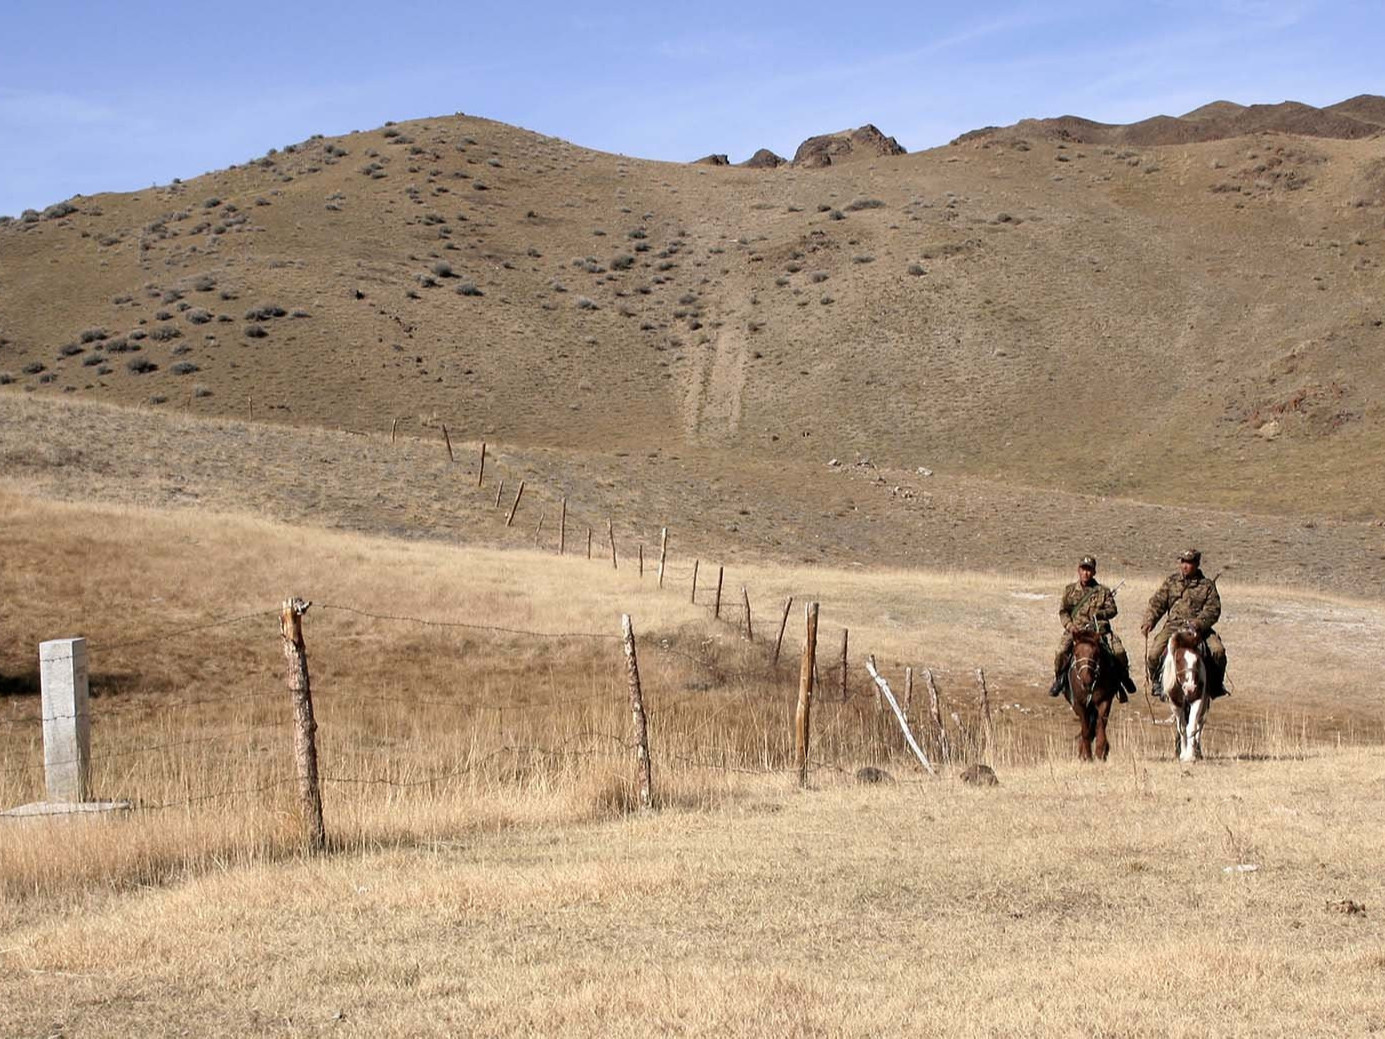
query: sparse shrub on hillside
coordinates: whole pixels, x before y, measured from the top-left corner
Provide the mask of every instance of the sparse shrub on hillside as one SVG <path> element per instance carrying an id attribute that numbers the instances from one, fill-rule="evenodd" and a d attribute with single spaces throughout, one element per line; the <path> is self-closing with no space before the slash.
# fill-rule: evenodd
<path id="1" fill-rule="evenodd" d="M 423 288 L 434 288 L 438 286 L 438 281 L 430 274 L 421 272 L 414 276 L 416 282 Z"/>
<path id="2" fill-rule="evenodd" d="M 182 332 L 177 326 L 165 324 L 157 326 L 150 330 L 149 334 L 150 338 L 157 342 L 165 342 L 182 337 Z"/>
<path id="3" fill-rule="evenodd" d="M 874 262 L 875 258 L 873 255 L 865 254 L 852 256 L 852 262 L 856 264 L 868 264 Z"/>
<path id="4" fill-rule="evenodd" d="M 191 285 L 194 291 L 203 292 L 211 291 L 216 285 L 216 280 L 211 274 L 204 274 L 196 277 L 192 280 Z"/>
<path id="5" fill-rule="evenodd" d="M 189 310 L 186 314 L 186 317 L 189 322 L 196 325 L 200 325 L 210 323 L 213 319 L 212 313 L 202 308 L 197 308 Z"/>
<path id="6" fill-rule="evenodd" d="M 225 301 L 235 301 L 238 297 L 237 293 L 229 289 L 222 289 L 218 295 L 220 300 Z"/>
<path id="7" fill-rule="evenodd" d="M 60 202 L 52 205 L 43 210 L 42 217 L 45 219 L 58 219 L 72 214 L 78 212 L 77 207 L 67 202 Z"/>
<path id="8" fill-rule="evenodd" d="M 103 358 L 100 354 L 92 353 L 84 357 L 82 363 L 83 367 L 94 367 L 103 363 Z"/>
<path id="9" fill-rule="evenodd" d="M 448 263 L 440 260 L 432 264 L 430 269 L 432 273 L 441 278 L 447 278 L 454 277 L 453 267 Z"/>
<path id="10" fill-rule="evenodd" d="M 180 361 L 172 366 L 170 371 L 177 375 L 186 375 L 195 373 L 200 370 L 198 365 L 190 361 Z"/>
<path id="11" fill-rule="evenodd" d="M 133 302 L 133 297 L 127 294 L 114 296 L 111 300 L 112 304 L 117 306 L 127 304 Z"/>
<path id="12" fill-rule="evenodd" d="M 23 366 L 21 370 L 24 375 L 36 375 L 46 371 L 46 365 L 37 361 L 33 361 Z"/>
<path id="13" fill-rule="evenodd" d="M 628 254 L 614 256 L 610 262 L 610 266 L 612 270 L 624 271 L 630 269 L 635 264 L 635 257 Z"/>
<path id="14" fill-rule="evenodd" d="M 70 343 L 62 346 L 58 351 L 60 358 L 76 356 L 85 352 L 85 348 L 75 343 Z"/>
<path id="15" fill-rule="evenodd" d="M 153 406 L 157 406 L 167 402 L 167 396 L 159 394 L 155 394 L 148 398 L 148 403 Z"/>
<path id="16" fill-rule="evenodd" d="M 209 388 L 202 385 L 194 386 L 193 394 L 195 398 L 205 398 L 213 395 L 213 391 Z"/>
<path id="17" fill-rule="evenodd" d="M 591 299 L 585 296 L 578 296 L 576 300 L 576 305 L 578 309 L 589 310 L 595 310 L 599 309 L 599 305 Z"/>
<path id="18" fill-rule="evenodd" d="M 562 283 L 555 279 L 550 282 L 550 286 L 553 291 L 557 293 L 564 293 L 568 291 L 566 287 Z"/>
<path id="19" fill-rule="evenodd" d="M 775 285 L 779 287 L 784 287 L 790 285 L 790 279 L 784 276 L 780 276 L 775 279 Z"/>
<path id="20" fill-rule="evenodd" d="M 873 198 L 863 198 L 852 201 L 845 207 L 846 211 L 852 212 L 869 209 L 882 208 L 886 205 L 882 200 Z"/>
<path id="21" fill-rule="evenodd" d="M 291 312 L 290 317 L 294 319 L 303 319 L 311 317 L 311 313 L 303 309 L 296 309 Z"/>
<path id="22" fill-rule="evenodd" d="M 169 321 L 172 317 L 172 312 L 162 309 L 155 312 L 154 316 L 155 320 L 162 321 Z"/>
<path id="23" fill-rule="evenodd" d="M 13 384 L 15 380 L 11 372 L 0 372 L 0 386 Z"/>
<path id="24" fill-rule="evenodd" d="M 176 289 L 170 289 L 163 292 L 161 299 L 163 303 L 175 303 L 183 298 L 182 292 Z"/>
<path id="25" fill-rule="evenodd" d="M 39 222 L 40 216 L 38 211 L 31 208 L 23 210 L 20 219 L 22 223 L 29 224 Z"/>
<path id="26" fill-rule="evenodd" d="M 819 284 L 828 280 L 829 275 L 826 271 L 817 270 L 809 274 L 809 281 L 814 284 Z"/>
<path id="27" fill-rule="evenodd" d="M 214 196 L 206 199 L 202 204 L 204 209 L 213 209 L 221 205 L 221 199 Z"/>
<path id="28" fill-rule="evenodd" d="M 264 338 L 268 335 L 267 331 L 260 325 L 256 324 L 250 324 L 245 327 L 244 334 L 247 338 L 256 339 Z"/>
<path id="29" fill-rule="evenodd" d="M 828 213 L 829 219 L 838 221 L 846 219 L 845 214 L 839 210 L 833 209 Z"/>
<path id="30" fill-rule="evenodd" d="M 192 346 L 185 341 L 170 350 L 173 356 L 179 356 L 187 354 L 192 351 Z"/>
<path id="31" fill-rule="evenodd" d="M 834 303 L 834 299 L 830 295 L 824 294 L 820 299 L 820 304 L 826 306 Z"/>
<path id="32" fill-rule="evenodd" d="M 109 341 L 105 344 L 106 352 L 111 353 L 137 352 L 142 348 L 137 344 L 132 344 L 125 338 L 117 338 Z"/>
<path id="33" fill-rule="evenodd" d="M 479 297 L 485 294 L 478 288 L 474 282 L 468 281 L 462 281 L 457 286 L 455 291 L 460 295 L 471 297 Z"/>
<path id="34" fill-rule="evenodd" d="M 340 158 L 349 155 L 349 151 L 334 144 L 330 144 L 325 147 L 324 151 L 328 155 L 336 158 Z"/>
<path id="35" fill-rule="evenodd" d="M 79 336 L 80 343 L 85 344 L 107 339 L 109 337 L 107 329 L 100 327 L 86 329 L 82 331 Z"/>
<path id="36" fill-rule="evenodd" d="M 382 135 L 389 140 L 401 136 L 401 131 L 391 126 L 387 126 L 387 128 L 382 131 Z"/>
<path id="37" fill-rule="evenodd" d="M 287 312 L 284 308 L 276 304 L 262 304 L 248 310 L 245 314 L 245 320 L 249 322 L 263 321 L 285 316 Z"/>
<path id="38" fill-rule="evenodd" d="M 126 366 L 127 370 L 133 374 L 140 375 L 158 370 L 158 365 L 146 357 L 136 357 L 127 362 Z"/>
<path id="39" fill-rule="evenodd" d="M 908 265 L 906 269 L 907 273 L 913 276 L 922 276 L 926 273 L 926 269 L 920 264 L 915 262 Z"/>

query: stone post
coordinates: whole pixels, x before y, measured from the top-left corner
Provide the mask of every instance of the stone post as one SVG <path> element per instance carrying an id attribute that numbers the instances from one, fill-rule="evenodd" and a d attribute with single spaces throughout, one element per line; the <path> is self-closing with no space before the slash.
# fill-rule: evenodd
<path id="1" fill-rule="evenodd" d="M 83 802 L 90 799 L 90 730 L 87 643 L 83 637 L 45 641 L 40 644 L 41 705 L 44 745 L 46 793 L 48 801 L 67 802 Z"/>

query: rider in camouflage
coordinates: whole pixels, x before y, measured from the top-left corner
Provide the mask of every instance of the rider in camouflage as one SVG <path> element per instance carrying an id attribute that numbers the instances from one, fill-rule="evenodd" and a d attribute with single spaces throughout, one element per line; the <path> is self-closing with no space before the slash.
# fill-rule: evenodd
<path id="1" fill-rule="evenodd" d="M 1060 696 L 1066 685 L 1066 676 L 1073 644 L 1073 634 L 1085 628 L 1094 629 L 1102 636 L 1111 655 L 1116 662 L 1122 701 L 1125 693 L 1134 692 L 1135 686 L 1130 677 L 1128 656 L 1122 643 L 1108 622 L 1118 614 L 1114 592 L 1095 581 L 1096 559 L 1088 554 L 1078 564 L 1078 580 L 1068 585 L 1064 591 L 1058 612 L 1064 626 L 1064 634 L 1054 661 L 1055 677 L 1049 691 L 1050 696 Z"/>
<path id="2" fill-rule="evenodd" d="M 1150 599 L 1141 627 L 1141 633 L 1148 637 L 1161 617 L 1167 615 L 1166 622 L 1149 643 L 1148 662 L 1154 695 L 1163 696 L 1160 677 L 1165 649 L 1174 631 L 1190 627 L 1205 641 L 1210 659 L 1208 668 L 1209 692 L 1213 698 L 1225 694 L 1226 653 L 1222 641 L 1213 628 L 1221 613 L 1221 603 L 1215 580 L 1207 578 L 1200 569 L 1201 553 L 1194 548 L 1179 555 L 1180 570 L 1166 579 Z"/>

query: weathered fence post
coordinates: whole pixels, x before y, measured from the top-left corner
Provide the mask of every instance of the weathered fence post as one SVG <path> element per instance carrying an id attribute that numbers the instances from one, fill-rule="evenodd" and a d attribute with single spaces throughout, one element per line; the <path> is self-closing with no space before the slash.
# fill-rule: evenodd
<path id="1" fill-rule="evenodd" d="M 316 725 L 313 712 L 307 657 L 302 631 L 302 618 L 312 603 L 296 598 L 284 600 L 280 619 L 284 653 L 287 663 L 287 681 L 294 705 L 294 745 L 300 797 L 309 849 L 317 853 L 325 850 L 325 836 L 315 740 Z"/>
<path id="2" fill-rule="evenodd" d="M 478 471 L 477 484 L 478 488 L 482 486 L 484 477 L 486 459 L 487 445 L 485 441 L 482 441 L 480 449 Z"/>
<path id="3" fill-rule="evenodd" d="M 811 718 L 811 704 L 814 680 L 819 603 L 810 601 L 805 608 L 806 631 L 801 664 L 797 706 L 795 720 L 795 759 L 800 787 L 806 784 Z"/>
<path id="4" fill-rule="evenodd" d="M 392 420 L 391 435 L 391 442 L 392 446 L 396 441 L 397 429 L 400 419 L 397 417 Z"/>
<path id="5" fill-rule="evenodd" d="M 913 688 L 913 671 L 912 667 L 906 666 L 905 671 L 905 682 L 904 701 L 903 708 L 907 719 L 909 716 L 912 708 Z"/>
<path id="6" fill-rule="evenodd" d="M 494 507 L 499 508 L 500 506 L 504 488 L 504 479 L 502 478 L 498 483 L 494 505 Z"/>
<path id="7" fill-rule="evenodd" d="M 592 554 L 593 534 L 592 529 L 589 525 L 587 528 L 587 544 L 586 555 L 588 560 L 592 560 Z"/>
<path id="8" fill-rule="evenodd" d="M 614 538 L 613 523 L 612 519 L 608 517 L 608 536 L 611 558 L 613 569 L 618 569 L 616 543 Z"/>
<path id="9" fill-rule="evenodd" d="M 724 566 L 719 566 L 714 605 L 714 619 L 719 619 L 721 604 L 724 570 Z"/>
<path id="10" fill-rule="evenodd" d="M 923 673 L 929 690 L 930 704 L 930 711 L 937 734 L 940 760 L 944 764 L 950 763 L 951 757 L 950 747 L 943 720 L 941 698 L 932 673 L 931 669 L 925 669 Z"/>
<path id="11" fill-rule="evenodd" d="M 87 645 L 84 637 L 44 641 L 39 645 L 42 725 L 43 732 L 46 799 L 51 802 L 84 802 L 90 800 L 90 728 Z"/>
<path id="12" fill-rule="evenodd" d="M 538 544 L 546 516 L 546 510 L 541 510 L 539 520 L 534 535 L 534 540 L 536 547 Z"/>
<path id="13" fill-rule="evenodd" d="M 658 587 L 662 589 L 664 581 L 664 577 L 667 557 L 668 537 L 668 527 L 661 528 L 660 553 L 658 571 Z"/>
<path id="14" fill-rule="evenodd" d="M 778 630 L 773 657 L 773 664 L 777 665 L 780 655 L 781 647 L 786 628 L 788 616 L 793 602 L 793 597 L 789 596 L 786 600 L 781 618 L 781 622 Z"/>
<path id="15" fill-rule="evenodd" d="M 700 560 L 695 559 L 692 574 L 692 584 L 690 596 L 690 602 L 695 604 L 696 600 L 697 580 Z"/>
<path id="16" fill-rule="evenodd" d="M 521 480 L 513 503 L 509 512 L 506 522 L 506 528 L 510 527 L 513 521 L 525 488 L 525 481 Z"/>
<path id="17" fill-rule="evenodd" d="M 449 434 L 445 424 L 441 424 L 442 433 L 448 456 L 450 463 L 454 461 L 454 456 Z"/>
<path id="18" fill-rule="evenodd" d="M 840 684 L 841 696 L 843 703 L 849 699 L 849 678 L 848 663 L 849 629 L 843 627 L 840 657 Z M 881 709 L 881 698 L 877 689 L 876 701 L 877 710 Z"/>
<path id="19" fill-rule="evenodd" d="M 751 618 L 751 611 L 747 588 L 743 584 L 742 589 L 746 635 L 748 641 L 753 642 L 753 632 Z"/>
<path id="20" fill-rule="evenodd" d="M 564 495 L 562 499 L 560 509 L 560 520 L 559 545 L 558 549 L 560 557 L 565 554 L 566 521 L 567 511 L 567 499 Z"/>
<path id="21" fill-rule="evenodd" d="M 989 695 L 983 668 L 977 668 L 975 673 L 979 688 L 978 692 L 979 702 L 983 725 L 982 736 L 985 742 L 984 752 L 978 750 L 979 754 L 987 754 L 993 757 L 994 737 L 994 725 L 989 700 Z"/>
<path id="22" fill-rule="evenodd" d="M 649 810 L 652 806 L 652 783 L 651 764 L 648 743 L 647 718 L 644 708 L 636 653 L 635 640 L 631 618 L 627 614 L 622 616 L 623 642 L 632 714 L 633 740 L 636 752 L 638 795 L 640 809 Z"/>
<path id="23" fill-rule="evenodd" d="M 638 570 L 638 575 L 642 580 L 644 571 L 643 545 L 641 541 L 637 546 Z"/>

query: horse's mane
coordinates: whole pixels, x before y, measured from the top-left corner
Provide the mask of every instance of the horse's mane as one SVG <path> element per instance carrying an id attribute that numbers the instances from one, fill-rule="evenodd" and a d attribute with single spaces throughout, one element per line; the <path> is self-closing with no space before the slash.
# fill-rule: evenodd
<path id="1" fill-rule="evenodd" d="M 1191 628 L 1181 628 L 1173 633 L 1170 640 L 1170 646 L 1175 649 L 1181 649 L 1196 650 L 1203 639 Z"/>

